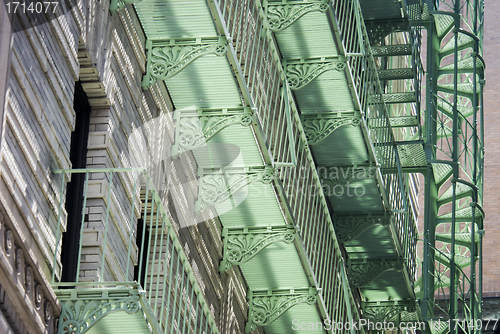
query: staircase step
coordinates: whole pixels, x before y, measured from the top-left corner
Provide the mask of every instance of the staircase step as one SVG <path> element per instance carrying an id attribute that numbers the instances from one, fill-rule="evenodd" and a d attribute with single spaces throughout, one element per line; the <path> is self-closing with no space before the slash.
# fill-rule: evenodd
<path id="1" fill-rule="evenodd" d="M 383 94 L 383 99 L 386 104 L 410 103 L 412 103 L 416 102 L 416 93 L 414 92 L 407 92 L 403 93 L 393 93 Z M 378 95 L 372 95 L 372 102 L 375 103 L 380 103 L 380 95 L 376 94 Z"/>
<path id="2" fill-rule="evenodd" d="M 460 209 L 456 211 L 455 220 L 457 222 L 472 222 L 472 207 L 465 207 L 467 208 Z M 452 218 L 452 214 L 451 212 L 440 216 L 437 219 L 438 223 L 451 223 Z M 477 207 L 475 210 L 475 218 L 477 222 L 482 216 L 482 212 Z"/>
<path id="3" fill-rule="evenodd" d="M 466 268 L 466 267 L 470 266 L 471 262 L 471 261 L 470 257 L 468 257 L 461 255 L 455 255 L 455 264 L 462 269 Z M 448 268 L 450 267 L 450 258 L 449 254 L 445 255 L 442 254 L 438 252 L 436 252 L 435 257 L 436 261 Z"/>
<path id="4" fill-rule="evenodd" d="M 458 73 L 472 73 L 473 71 L 474 61 L 474 57 L 468 57 L 461 60 L 457 62 L 458 68 Z M 455 64 L 451 63 L 440 68 L 439 71 L 439 75 L 446 74 L 453 74 L 454 72 Z M 482 71 L 484 66 L 483 62 L 478 58 L 476 58 L 476 68 L 478 71 Z"/>
<path id="5" fill-rule="evenodd" d="M 373 56 L 376 57 L 402 56 L 407 55 L 412 55 L 412 46 L 409 44 L 401 44 L 397 45 L 391 45 L 377 46 L 373 46 L 371 47 Z"/>
<path id="6" fill-rule="evenodd" d="M 450 165 L 441 163 L 432 163 L 433 170 L 434 176 L 436 183 L 438 186 L 438 188 L 442 186 L 443 183 L 451 177 L 453 173 L 453 169 Z"/>
<path id="7" fill-rule="evenodd" d="M 471 83 L 461 83 L 457 85 L 457 94 L 460 96 L 466 97 L 472 100 L 473 94 L 473 84 Z M 453 94 L 454 94 L 454 85 L 455 84 L 452 83 L 448 84 L 441 84 L 437 86 L 438 90 L 446 93 Z M 476 88 L 480 93 L 480 86 L 478 83 Z"/>
<path id="8" fill-rule="evenodd" d="M 453 118 L 453 108 L 450 104 L 443 101 L 438 101 L 437 108 L 437 109 L 443 113 L 451 119 Z M 473 114 L 473 108 L 471 107 L 458 106 L 458 110 L 463 117 L 463 118 L 467 118 Z"/>
<path id="9" fill-rule="evenodd" d="M 414 78 L 414 72 L 412 68 L 402 68 L 400 69 L 392 69 L 380 70 L 378 71 L 379 79 L 382 80 L 395 80 L 410 79 Z"/>
<path id="10" fill-rule="evenodd" d="M 459 33 L 458 36 L 458 51 L 463 50 L 470 47 L 473 47 L 474 43 L 474 39 L 471 37 L 465 34 Z M 455 39 L 451 38 L 442 48 L 439 52 L 440 56 L 444 57 L 453 53 L 454 53 L 455 43 Z"/>
<path id="11" fill-rule="evenodd" d="M 406 143 L 404 142 L 398 142 L 397 145 L 398 154 L 400 159 L 402 168 L 421 168 L 427 166 L 427 161 L 424 149 L 423 143 L 411 142 Z"/>
<path id="12" fill-rule="evenodd" d="M 471 244 L 471 240 L 472 234 L 473 233 L 467 232 L 463 233 L 455 233 L 455 245 L 458 245 L 470 248 Z M 436 240 L 439 241 L 447 243 L 451 243 L 452 235 L 451 233 L 436 233 Z M 475 243 L 478 243 L 480 240 L 480 234 L 476 232 L 475 235 Z"/>
<path id="13" fill-rule="evenodd" d="M 414 127 L 419 125 L 418 122 L 418 117 L 416 116 L 401 116 L 397 117 L 390 117 L 389 119 L 391 127 L 395 128 Z M 376 118 L 372 119 L 368 119 L 368 124 L 370 128 L 385 128 L 385 118 L 383 119 L 379 118 Z"/>
<path id="14" fill-rule="evenodd" d="M 456 190 L 456 200 L 471 196 L 473 195 L 473 191 L 468 185 L 461 183 L 457 183 Z M 438 199 L 437 206 L 438 204 L 438 208 L 443 205 L 449 203 L 453 201 L 453 187 L 450 186 Z"/>
<path id="15" fill-rule="evenodd" d="M 441 39 L 454 27 L 454 19 L 451 15 L 439 14 L 434 14 L 437 32 L 438 37 Z"/>

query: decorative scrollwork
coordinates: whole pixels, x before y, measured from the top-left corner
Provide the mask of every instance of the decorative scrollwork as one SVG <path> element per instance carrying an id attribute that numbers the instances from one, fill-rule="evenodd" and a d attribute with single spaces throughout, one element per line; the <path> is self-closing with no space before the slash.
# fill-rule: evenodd
<path id="1" fill-rule="evenodd" d="M 360 287 L 364 286 L 368 284 L 381 274 L 386 271 L 391 270 L 395 270 L 399 271 L 403 269 L 404 265 L 404 262 L 402 258 L 387 258 L 383 259 L 357 262 L 351 259 L 349 266 L 349 280 L 350 284 L 354 287 Z"/>
<path id="2" fill-rule="evenodd" d="M 174 76 L 184 69 L 188 65 L 199 57 L 209 54 L 214 54 L 218 56 L 223 56 L 227 51 L 227 43 L 223 42 L 222 38 L 218 38 L 216 43 L 212 40 L 204 42 L 199 39 L 194 43 L 179 42 L 173 45 L 168 42 L 160 42 L 156 43 L 148 41 L 148 47 L 150 51 L 148 55 L 146 74 L 143 80 L 143 88 L 147 89 L 150 85 L 155 84 L 157 80 L 165 80 Z"/>
<path id="3" fill-rule="evenodd" d="M 323 13 L 328 9 L 328 5 L 325 1 L 325 3 L 317 3 L 295 4 L 278 5 L 278 6 L 269 4 L 267 8 L 267 14 L 268 24 L 271 31 L 276 32 L 284 30 L 290 26 L 301 17 L 310 12 L 315 11 L 319 11 Z"/>
<path id="4" fill-rule="evenodd" d="M 275 176 L 274 168 L 268 167 L 264 168 L 266 169 L 246 171 L 237 171 L 221 170 L 221 172 L 208 174 L 203 175 L 200 180 L 198 199 L 195 205 L 195 210 L 199 212 L 203 210 L 209 205 L 214 205 L 222 202 L 228 199 L 233 194 L 244 187 L 255 182 L 261 182 L 265 184 L 269 184 L 274 180 Z"/>
<path id="5" fill-rule="evenodd" d="M 284 228 L 270 228 L 265 231 L 235 231 L 227 230 L 224 242 L 224 256 L 220 266 L 220 271 L 223 272 L 235 265 L 240 265 L 250 260 L 262 250 L 271 244 L 282 241 L 288 244 L 292 243 L 295 238 L 295 230 L 292 228 L 286 227 Z"/>
<path id="6" fill-rule="evenodd" d="M 367 229 L 373 226 L 378 224 L 386 227 L 390 225 L 392 219 L 390 215 L 383 215 L 357 215 L 341 216 L 337 216 L 334 221 L 334 225 L 337 238 L 340 243 L 344 243 L 357 237 L 363 232 Z"/>
<path id="7" fill-rule="evenodd" d="M 129 298 L 114 300 L 76 300 L 78 301 L 68 300 L 62 304 L 62 311 L 59 322 L 59 333 L 70 334 L 83 334 L 99 320 L 110 313 L 118 311 L 124 311 L 130 314 L 136 313 L 140 308 L 138 298 Z"/>
<path id="8" fill-rule="evenodd" d="M 335 60 L 337 61 L 323 62 L 308 62 L 296 64 L 287 64 L 285 70 L 287 79 L 289 86 L 292 90 L 296 90 L 300 89 L 304 87 L 315 79 L 320 75 L 325 72 L 331 70 L 343 71 L 346 66 L 345 60 Z"/>
<path id="9" fill-rule="evenodd" d="M 249 319 L 245 329 L 246 334 L 254 331 L 259 326 L 265 326 L 273 322 L 289 309 L 294 306 L 302 303 L 306 303 L 313 306 L 316 302 L 317 294 L 312 288 L 307 291 L 294 291 L 292 290 L 287 293 L 272 291 L 258 294 L 254 292 L 249 293 L 250 302 L 249 303 Z"/>
<path id="10" fill-rule="evenodd" d="M 391 305 L 389 301 L 378 306 L 378 303 L 374 302 L 363 303 L 363 317 L 373 322 L 391 322 L 397 326 L 401 322 L 414 322 L 419 321 L 419 317 L 416 304 L 414 300 L 402 300 L 398 301 L 394 301 Z"/>
<path id="11" fill-rule="evenodd" d="M 175 143 L 172 149 L 172 155 L 176 155 L 203 146 L 209 140 L 224 128 L 236 124 L 240 124 L 244 126 L 248 126 L 252 123 L 253 113 L 249 107 L 243 110 L 223 112 L 217 114 L 209 113 L 200 115 L 194 111 L 184 111 L 176 110 L 174 113 L 174 119 L 176 120 Z"/>
<path id="12" fill-rule="evenodd" d="M 314 145 L 319 143 L 325 139 L 329 136 L 336 130 L 342 126 L 348 125 L 357 126 L 361 125 L 361 119 L 358 117 L 342 117 L 338 118 L 304 118 L 302 123 L 304 128 L 305 134 L 308 141 L 309 145 Z"/>

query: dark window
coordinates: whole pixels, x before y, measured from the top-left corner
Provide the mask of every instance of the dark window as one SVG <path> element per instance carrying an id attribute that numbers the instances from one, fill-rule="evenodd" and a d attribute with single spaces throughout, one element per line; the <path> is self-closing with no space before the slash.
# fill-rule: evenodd
<path id="1" fill-rule="evenodd" d="M 68 214 L 67 231 L 63 233 L 62 252 L 61 260 L 63 265 L 62 278 L 62 282 L 75 282 L 77 275 L 78 249 L 79 251 L 81 222 L 84 191 L 85 173 L 80 174 L 72 174 L 71 180 L 68 184 L 66 200 L 66 209 Z M 86 168 L 87 148 L 89 132 L 90 114 L 91 109 L 86 95 L 80 82 L 75 82 L 74 105 L 73 107 L 76 114 L 75 128 L 72 134 L 71 140 L 70 157 L 73 169 Z"/>

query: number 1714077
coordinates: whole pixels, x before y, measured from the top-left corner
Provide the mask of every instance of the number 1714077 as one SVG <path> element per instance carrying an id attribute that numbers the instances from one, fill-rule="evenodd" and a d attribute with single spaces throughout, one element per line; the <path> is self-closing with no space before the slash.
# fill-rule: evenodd
<path id="1" fill-rule="evenodd" d="M 29 2 L 21 1 L 7 1 L 5 2 L 7 13 L 11 14 L 18 14 L 16 13 L 23 14 L 54 14 L 59 4 L 58 2 L 38 1 Z"/>

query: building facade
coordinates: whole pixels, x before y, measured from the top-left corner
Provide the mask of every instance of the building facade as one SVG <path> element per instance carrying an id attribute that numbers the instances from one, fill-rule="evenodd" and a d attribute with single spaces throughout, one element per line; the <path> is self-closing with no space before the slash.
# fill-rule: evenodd
<path id="1" fill-rule="evenodd" d="M 445 325 L 451 318 L 481 323 L 483 211 L 482 207 L 484 62 L 482 58 L 483 5 L 481 1 L 259 0 L 74 0 L 57 2 L 6 3 L 0 10 L 0 102 L 1 108 L 0 167 L 0 331 L 7 333 L 345 333 L 392 332 L 477 333 L 463 321 L 452 330 Z M 419 234 L 416 220 L 421 207 L 425 221 Z M 419 189 L 424 195 L 422 204 L 417 201 Z"/>

